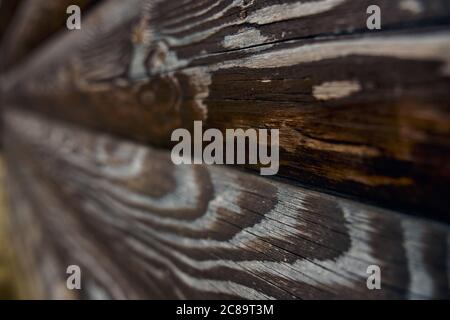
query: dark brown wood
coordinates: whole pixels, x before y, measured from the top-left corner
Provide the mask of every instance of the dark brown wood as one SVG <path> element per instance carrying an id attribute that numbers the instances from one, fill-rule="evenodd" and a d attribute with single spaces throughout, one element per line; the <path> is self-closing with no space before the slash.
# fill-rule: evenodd
<path id="1" fill-rule="evenodd" d="M 167 152 L 116 139 L 18 111 L 9 111 L 5 117 L 5 147 L 9 171 L 8 186 L 12 199 L 14 230 L 30 270 L 38 297 L 55 298 L 239 298 L 260 299 L 276 298 L 295 299 L 342 298 L 365 299 L 394 298 L 449 298 L 450 232 L 449 227 L 277 182 L 229 168 L 213 166 L 173 166 Z M 74 263 L 82 268 L 82 291 L 68 291 L 65 287 L 66 267 Z M 368 265 L 377 265 L 381 267 L 382 290 L 367 290 Z"/>
<path id="2" fill-rule="evenodd" d="M 154 145 L 168 148 L 172 130 L 179 127 L 191 128 L 194 120 L 203 120 L 206 128 L 280 128 L 281 162 L 280 175 L 310 186 L 355 197 L 387 207 L 449 221 L 449 197 L 443 195 L 450 193 L 450 118 L 449 91 L 450 35 L 449 31 L 450 11 L 447 0 L 421 1 L 419 7 L 392 0 L 377 1 L 382 10 L 383 29 L 378 33 L 366 29 L 366 9 L 373 1 L 324 0 L 320 1 L 148 1 L 113 1 L 103 4 L 83 21 L 83 32 L 65 35 L 42 50 L 31 60 L 1 79 L 5 104 L 39 111 L 49 115 Z"/>

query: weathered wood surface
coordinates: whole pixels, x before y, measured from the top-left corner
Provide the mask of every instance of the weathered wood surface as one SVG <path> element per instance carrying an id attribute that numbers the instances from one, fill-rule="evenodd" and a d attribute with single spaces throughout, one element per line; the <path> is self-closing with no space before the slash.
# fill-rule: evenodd
<path id="1" fill-rule="evenodd" d="M 46 297 L 119 298 L 294 298 L 306 299 L 329 298 L 450 298 L 450 238 L 449 227 L 277 182 L 233 169 L 214 166 L 173 166 L 167 152 L 116 139 L 18 111 L 9 111 L 5 117 L 5 146 L 9 168 L 8 187 L 12 196 L 13 222 L 24 250 L 22 256 L 28 259 L 29 273 L 37 279 L 36 291 Z M 71 264 L 81 265 L 83 290 L 70 292 L 65 289 L 66 266 Z M 366 286 L 366 268 L 372 264 L 380 265 L 382 273 L 382 290 L 368 290 Z"/>
<path id="2" fill-rule="evenodd" d="M 206 128 L 280 128 L 281 164 L 280 175 L 295 179 L 301 183 L 353 196 L 382 205 L 449 221 L 450 190 L 450 107 L 449 103 L 450 45 L 450 8 L 447 0 L 411 1 L 377 0 L 382 10 L 383 31 L 373 32 L 366 29 L 366 9 L 373 1 L 324 0 L 312 1 L 250 1 L 246 0 L 196 1 L 107 1 L 83 21 L 83 31 L 62 36 L 2 79 L 2 93 L 6 103 L 44 112 L 49 115 L 167 148 L 173 128 L 192 126 L 193 120 L 203 120 Z"/>
<path id="3" fill-rule="evenodd" d="M 0 13 L 10 15 L 7 19 L 12 20 L 8 26 L 6 34 L 0 47 L 0 70 L 9 69 L 25 58 L 32 50 L 41 45 L 51 36 L 53 35 L 64 26 L 67 18 L 66 10 L 69 5 L 77 5 L 82 9 L 97 1 L 89 0 L 59 0 L 55 1 L 43 0 L 32 0 L 20 1 L 18 12 L 15 12 L 14 16 L 9 8 L 15 6 L 12 4 L 18 2 L 15 0 L 3 0 L 0 9 Z M 5 9 L 1 8 L 5 5 Z"/>

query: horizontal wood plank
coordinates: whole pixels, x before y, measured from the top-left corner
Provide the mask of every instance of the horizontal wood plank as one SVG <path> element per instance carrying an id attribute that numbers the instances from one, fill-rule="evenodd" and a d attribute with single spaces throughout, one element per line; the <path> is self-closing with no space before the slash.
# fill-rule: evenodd
<path id="1" fill-rule="evenodd" d="M 83 21 L 83 31 L 61 36 L 31 60 L 0 79 L 4 104 L 32 109 L 59 118 L 158 146 L 169 147 L 171 130 L 180 127 L 192 128 L 193 120 L 203 120 L 206 128 L 280 128 L 281 162 L 280 176 L 296 179 L 299 183 L 355 197 L 384 206 L 449 221 L 449 197 L 441 196 L 450 192 L 450 123 L 449 86 L 450 59 L 449 4 L 443 0 L 420 1 L 418 7 L 409 5 L 404 1 L 377 1 L 382 10 L 383 30 L 371 33 L 365 26 L 369 1 L 324 0 L 316 1 L 167 1 L 111 1 L 102 5 Z"/>
<path id="2" fill-rule="evenodd" d="M 259 177 L 238 170 L 215 166 L 189 165 L 176 166 L 171 163 L 168 152 L 117 139 L 19 111 L 8 111 L 5 117 L 5 145 L 8 167 L 8 186 L 12 200 L 14 231 L 28 264 L 36 266 L 30 274 L 36 281 L 36 292 L 46 297 L 59 298 L 228 298 L 269 299 L 273 298 L 296 299 L 341 298 L 366 299 L 450 298 L 450 232 L 449 227 Z M 66 267 L 75 263 L 82 268 L 83 288 L 78 292 L 65 290 Z M 377 265 L 381 267 L 382 290 L 368 290 L 366 286 L 368 265 Z"/>

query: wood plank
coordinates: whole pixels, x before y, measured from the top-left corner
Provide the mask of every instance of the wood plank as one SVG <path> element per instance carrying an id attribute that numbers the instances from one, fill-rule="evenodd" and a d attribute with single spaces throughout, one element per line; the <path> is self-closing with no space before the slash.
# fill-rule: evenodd
<path id="1" fill-rule="evenodd" d="M 24 112 L 11 110 L 5 116 L 5 145 L 8 167 L 8 187 L 11 192 L 15 233 L 23 244 L 24 257 L 36 266 L 33 272 L 42 296 L 57 298 L 263 298 L 307 299 L 330 298 L 376 299 L 383 298 L 450 298 L 450 228 L 443 225 L 274 181 L 225 167 L 194 165 L 175 166 L 171 162 L 168 152 L 117 139 Z M 82 267 L 82 291 L 65 290 L 65 270 L 70 263 Z M 368 290 L 366 286 L 368 265 L 381 266 L 382 290 Z"/>
<path id="2" fill-rule="evenodd" d="M 45 48 L 30 61 L 2 78 L 4 103 L 40 111 L 52 116 L 162 147 L 169 147 L 171 130 L 180 127 L 192 128 L 193 120 L 203 120 L 206 128 L 280 128 L 281 161 L 280 176 L 295 179 L 301 184 L 357 197 L 361 200 L 449 222 L 450 198 L 441 195 L 450 193 L 450 121 L 449 88 L 450 37 L 449 26 L 450 9 L 447 0 L 421 1 L 414 10 L 403 1 L 377 1 L 382 9 L 383 29 L 380 33 L 366 30 L 366 8 L 372 1 L 325 0 L 317 1 L 169 1 L 112 1 L 103 4 L 83 22 L 83 33 L 71 33 Z"/>

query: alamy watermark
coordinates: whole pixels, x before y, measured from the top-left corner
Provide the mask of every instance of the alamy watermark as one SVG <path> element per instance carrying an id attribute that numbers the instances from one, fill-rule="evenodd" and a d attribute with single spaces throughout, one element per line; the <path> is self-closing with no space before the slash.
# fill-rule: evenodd
<path id="1" fill-rule="evenodd" d="M 173 131 L 171 137 L 171 141 L 178 142 L 173 148 L 171 154 L 172 162 L 177 165 L 184 164 L 215 164 L 219 165 L 224 164 L 239 164 L 260 165 L 260 175 L 274 175 L 278 173 L 279 167 L 279 129 L 226 129 L 224 134 L 219 129 L 208 129 L 203 132 L 202 121 L 194 121 L 193 137 L 190 131 L 181 128 Z"/>
<path id="2" fill-rule="evenodd" d="M 369 275 L 366 282 L 366 285 L 369 290 L 380 290 L 381 288 L 381 268 L 377 265 L 371 265 L 367 267 L 366 273 Z"/>
<path id="3" fill-rule="evenodd" d="M 66 26 L 68 30 L 81 30 L 81 8 L 77 5 L 71 5 L 67 7 L 66 12 L 69 16 L 66 21 Z M 381 8 L 377 5 L 371 5 L 367 7 L 366 14 L 370 15 L 368 16 L 366 23 L 368 30 L 381 30 Z M 1 0 L 0 1 L 1 6 Z"/>
<path id="4" fill-rule="evenodd" d="M 382 29 L 381 22 L 381 8 L 377 5 L 370 5 L 367 9 L 367 11 L 366 11 L 369 16 L 366 23 L 369 30 L 380 30 Z"/>
<path id="5" fill-rule="evenodd" d="M 81 8 L 77 5 L 71 5 L 67 7 L 66 12 L 69 16 L 66 21 L 66 26 L 68 30 L 81 30 Z"/>
<path id="6" fill-rule="evenodd" d="M 81 268 L 77 265 L 69 265 L 66 270 L 66 273 L 69 275 L 66 281 L 66 285 L 67 289 L 72 290 L 81 290 Z"/>

